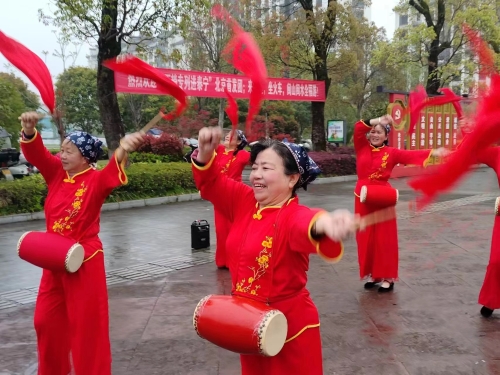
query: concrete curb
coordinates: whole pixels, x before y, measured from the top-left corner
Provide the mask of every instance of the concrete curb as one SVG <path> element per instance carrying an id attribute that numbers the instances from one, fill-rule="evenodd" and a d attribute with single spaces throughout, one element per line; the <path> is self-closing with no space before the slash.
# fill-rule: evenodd
<path id="1" fill-rule="evenodd" d="M 150 206 L 154 206 L 172 203 L 200 200 L 201 198 L 199 193 L 195 193 L 191 194 L 187 194 L 175 196 L 169 196 L 145 199 L 127 201 L 116 203 L 107 203 L 102 206 L 102 211 L 110 211 L 140 207 Z M 0 225 L 5 224 L 38 220 L 44 220 L 45 218 L 44 211 L 40 212 L 20 214 L 0 216 Z M 357 180 L 357 175 L 350 175 L 346 176 L 343 176 L 320 178 L 314 181 L 313 184 L 324 184 L 340 182 L 355 181 Z"/>

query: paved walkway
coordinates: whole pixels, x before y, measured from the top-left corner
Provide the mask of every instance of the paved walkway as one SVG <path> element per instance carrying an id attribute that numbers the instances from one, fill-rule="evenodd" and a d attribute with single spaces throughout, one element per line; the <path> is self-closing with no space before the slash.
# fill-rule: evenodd
<path id="1" fill-rule="evenodd" d="M 396 181 L 395 185 L 401 188 L 401 201 L 399 205 L 400 279 L 393 293 L 380 295 L 375 291 L 365 291 L 358 277 L 355 241 L 347 241 L 344 259 L 336 265 L 329 265 L 312 256 L 308 286 L 321 314 L 321 323 L 325 374 L 345 375 L 358 374 L 408 375 L 447 374 L 500 374 L 500 312 L 489 319 L 480 317 L 477 297 L 488 259 L 494 201 L 498 190 L 494 176 L 487 170 L 477 171 L 452 194 L 443 198 L 426 212 L 415 216 L 405 208 L 412 195 L 404 186 L 405 181 Z M 212 219 L 208 202 L 190 202 L 177 205 L 135 210 L 132 216 L 125 211 L 106 213 L 102 219 L 109 277 L 118 270 L 117 282 L 110 282 L 110 312 L 114 375 L 190 374 L 194 375 L 239 374 L 238 356 L 214 346 L 198 337 L 192 327 L 192 313 L 198 301 L 207 294 L 218 293 L 229 294 L 231 287 L 228 272 L 215 269 L 213 263 L 198 264 L 210 261 L 210 252 L 193 254 L 189 247 L 189 224 L 196 218 Z M 33 303 L 28 302 L 0 310 L 0 375 L 15 374 L 30 375 L 36 373 L 36 342 L 32 326 Z M 11 225 L 0 227 L 1 258 L 0 285 L 6 294 L 17 288 L 28 288 L 36 285 L 36 277 L 25 275 L 35 273 L 33 267 L 22 268 L 18 259 L 4 245 L 8 241 L 15 242 L 29 223 L 24 223 L 25 228 L 18 228 Z M 302 201 L 307 204 L 332 209 L 341 206 L 352 209 L 352 184 L 313 186 Z M 165 259 L 167 272 L 155 274 L 143 266 L 158 263 Z M 128 279 L 123 270 L 135 268 L 142 278 Z M 175 254 L 179 270 L 175 270 L 175 258 L 168 253 Z M 16 280 L 25 273 L 24 282 Z"/>

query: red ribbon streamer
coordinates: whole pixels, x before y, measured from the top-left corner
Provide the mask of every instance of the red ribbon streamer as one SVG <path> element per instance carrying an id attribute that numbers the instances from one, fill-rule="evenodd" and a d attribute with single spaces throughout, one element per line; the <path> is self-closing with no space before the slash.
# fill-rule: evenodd
<path id="1" fill-rule="evenodd" d="M 246 133 L 250 134 L 250 126 L 253 119 L 259 112 L 263 98 L 267 80 L 267 71 L 262 54 L 255 40 L 251 34 L 244 31 L 238 23 L 234 20 L 223 6 L 216 4 L 212 9 L 212 15 L 222 20 L 232 27 L 234 35 L 225 48 L 224 53 L 226 60 L 238 70 L 250 78 L 252 83 L 248 113 L 246 121 Z"/>
<path id="2" fill-rule="evenodd" d="M 104 66 L 116 72 L 149 79 L 155 81 L 159 90 L 165 94 L 173 96 L 178 102 L 176 108 L 169 113 L 164 115 L 163 118 L 167 120 L 172 120 L 182 114 L 187 107 L 187 96 L 183 89 L 160 71 L 138 58 L 130 55 L 129 56 L 110 59 L 103 62 Z"/>
<path id="3" fill-rule="evenodd" d="M 54 89 L 51 76 L 49 71 L 42 59 L 22 44 L 5 35 L 4 33 L 0 31 L 0 51 L 8 61 L 26 75 L 39 92 L 42 100 L 52 114 L 54 113 L 55 105 L 55 98 Z"/>
<path id="4" fill-rule="evenodd" d="M 482 126 L 475 126 L 473 131 L 467 135 L 454 153 L 452 153 L 446 163 L 439 165 L 435 173 L 417 177 L 409 181 L 409 185 L 415 190 L 421 192 L 425 195 L 418 200 L 419 209 L 429 203 L 438 195 L 450 190 L 462 178 L 470 171 L 470 167 L 476 162 L 474 155 L 477 155 L 492 144 L 500 139 L 500 100 L 498 100 L 500 93 L 500 75 L 494 74 L 491 80 L 491 85 L 488 91 L 479 104 L 475 123 Z"/>

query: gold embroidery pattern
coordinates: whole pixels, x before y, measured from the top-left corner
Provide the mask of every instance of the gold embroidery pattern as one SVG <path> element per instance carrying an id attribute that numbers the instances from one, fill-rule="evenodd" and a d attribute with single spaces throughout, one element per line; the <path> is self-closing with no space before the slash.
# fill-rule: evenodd
<path id="1" fill-rule="evenodd" d="M 72 221 L 77 215 L 81 208 L 83 201 L 83 197 L 87 189 L 84 182 L 82 182 L 81 186 L 75 193 L 75 198 L 71 205 L 71 208 L 65 211 L 69 214 L 65 218 L 61 218 L 54 223 L 52 228 L 55 233 L 63 234 L 63 231 L 66 230 L 71 231 L 74 221 Z"/>
<path id="2" fill-rule="evenodd" d="M 389 157 L 389 155 L 386 151 L 383 157 L 382 156 L 382 161 L 381 165 L 378 170 L 370 175 L 369 178 L 371 180 L 377 180 L 382 177 L 385 170 L 387 166 L 387 160 Z"/>
<path id="3" fill-rule="evenodd" d="M 269 262 L 272 255 L 272 244 L 273 238 L 266 235 L 266 239 L 262 243 L 263 248 L 255 259 L 258 264 L 258 267 L 248 267 L 253 272 L 253 276 L 252 276 L 247 279 L 243 279 L 238 283 L 236 285 L 236 291 L 239 292 L 249 293 L 252 295 L 258 295 L 257 292 L 259 288 L 260 290 L 261 285 L 254 285 L 267 271 L 269 267 Z"/>
<path id="4" fill-rule="evenodd" d="M 236 156 L 235 156 L 231 159 L 230 159 L 221 171 L 221 173 L 226 174 L 228 171 L 231 164 L 235 159 L 236 161 Z"/>

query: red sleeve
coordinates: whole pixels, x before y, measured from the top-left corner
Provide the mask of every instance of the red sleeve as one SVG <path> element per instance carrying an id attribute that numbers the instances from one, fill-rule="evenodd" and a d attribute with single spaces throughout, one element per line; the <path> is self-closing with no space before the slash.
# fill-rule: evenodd
<path id="1" fill-rule="evenodd" d="M 125 159 L 119 164 L 116 159 L 115 154 L 113 154 L 107 165 L 99 172 L 99 180 L 102 191 L 104 196 L 107 197 L 115 188 L 128 183 L 128 179 L 124 169 Z"/>
<path id="2" fill-rule="evenodd" d="M 369 146 L 369 142 L 366 136 L 366 133 L 370 131 L 372 127 L 364 122 L 365 121 L 360 120 L 355 124 L 354 129 L 354 133 L 353 138 L 355 150 L 358 151 L 363 148 Z"/>
<path id="3" fill-rule="evenodd" d="M 487 164 L 490 168 L 496 169 L 498 161 L 500 147 L 490 147 L 486 149 L 482 151 L 481 151 L 477 157 L 477 163 Z"/>
<path id="4" fill-rule="evenodd" d="M 342 242 L 335 242 L 326 236 L 322 236 L 320 240 L 315 240 L 311 235 L 311 229 L 316 221 L 321 215 L 326 214 L 326 211 L 318 209 L 312 209 L 300 205 L 298 210 L 294 212 L 291 218 L 289 234 L 289 242 L 293 251 L 309 253 L 316 253 L 329 263 L 336 263 L 342 258 L 344 250 Z"/>
<path id="5" fill-rule="evenodd" d="M 244 164 L 243 165 L 243 169 L 246 165 L 248 165 L 250 161 L 250 156 L 251 156 L 250 152 L 249 152 L 245 150 L 241 150 L 237 155 L 240 159 L 240 163 Z M 240 155 L 241 153 L 241 157 Z"/>
<path id="6" fill-rule="evenodd" d="M 28 162 L 38 169 L 48 184 L 52 181 L 55 176 L 63 171 L 60 159 L 50 153 L 44 145 L 41 137 L 35 128 L 35 134 L 33 138 L 28 140 L 23 137 L 20 142 L 22 152 Z"/>
<path id="7" fill-rule="evenodd" d="M 432 150 L 402 150 L 394 148 L 392 154 L 396 163 L 406 165 L 420 165 L 426 167 L 431 157 Z"/>
<path id="8" fill-rule="evenodd" d="M 218 170 L 217 163 L 215 162 L 216 156 L 215 152 L 210 161 L 204 166 L 198 166 L 195 162 L 197 151 L 192 154 L 192 166 L 193 176 L 197 187 L 200 191 L 201 197 L 211 202 L 218 211 L 219 211 L 231 221 L 234 221 L 235 213 L 240 206 L 241 208 L 241 202 L 245 202 L 249 200 L 255 201 L 252 189 L 243 183 L 229 178 Z"/>

